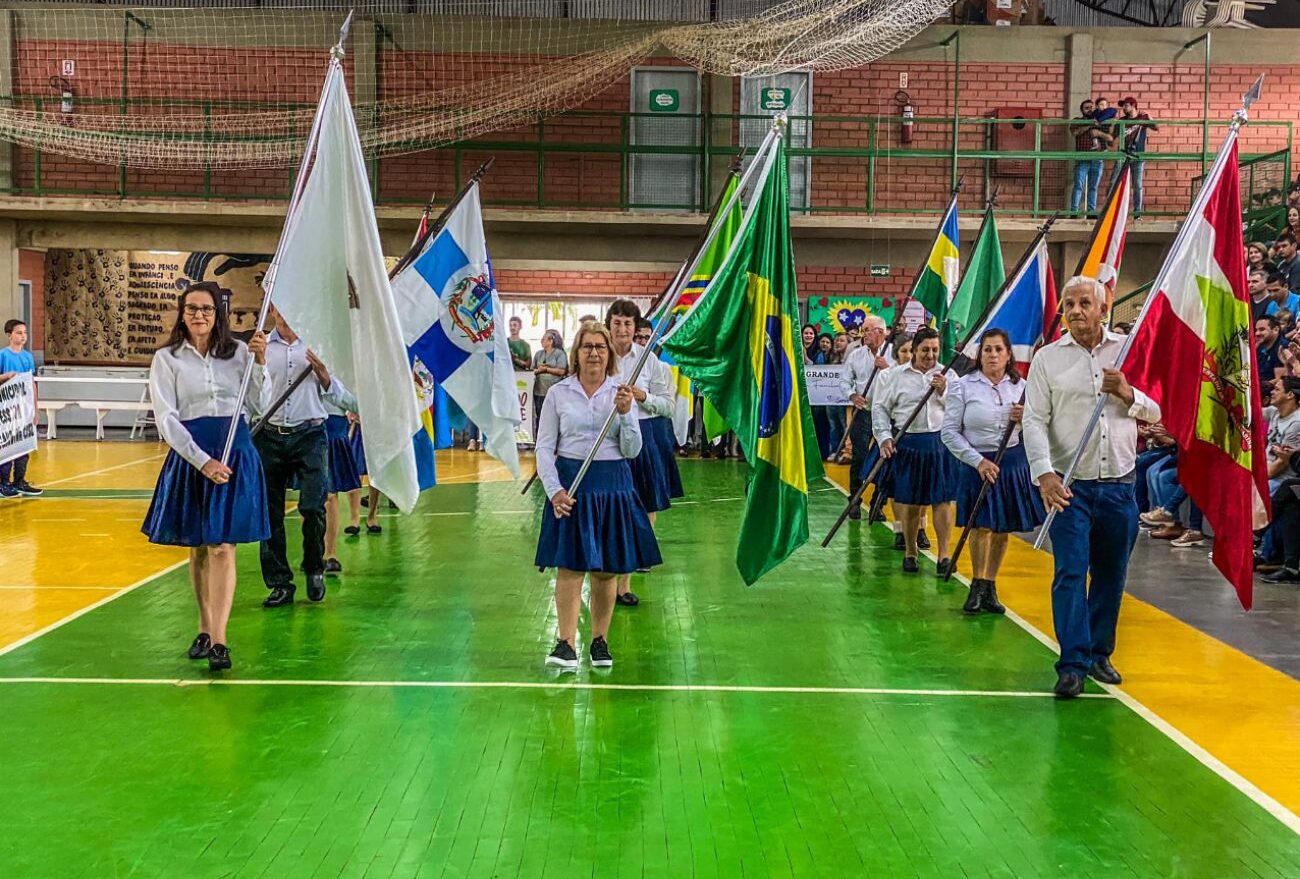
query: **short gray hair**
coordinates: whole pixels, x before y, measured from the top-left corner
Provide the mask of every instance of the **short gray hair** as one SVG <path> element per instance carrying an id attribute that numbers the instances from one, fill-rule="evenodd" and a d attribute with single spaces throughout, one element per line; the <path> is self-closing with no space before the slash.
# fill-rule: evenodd
<path id="1" fill-rule="evenodd" d="M 862 327 L 864 330 L 873 327 L 883 330 L 887 330 L 887 324 L 883 317 L 877 314 L 870 314 L 865 317 Z"/>
<path id="2" fill-rule="evenodd" d="M 1068 279 L 1061 290 L 1062 299 L 1070 289 L 1078 287 L 1085 288 L 1104 303 L 1108 300 L 1108 295 L 1105 286 L 1098 280 L 1089 276 L 1077 275 Z"/>

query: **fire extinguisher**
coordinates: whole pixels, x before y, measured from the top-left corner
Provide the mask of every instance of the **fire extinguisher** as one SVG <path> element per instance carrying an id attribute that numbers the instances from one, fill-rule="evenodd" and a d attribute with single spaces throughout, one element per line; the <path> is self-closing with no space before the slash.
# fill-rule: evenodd
<path id="1" fill-rule="evenodd" d="M 915 112 L 909 96 L 905 91 L 898 90 L 893 99 L 899 107 L 901 120 L 900 129 L 900 143 L 907 144 L 912 142 Z"/>
<path id="2" fill-rule="evenodd" d="M 51 86 L 55 91 L 60 93 L 60 110 L 62 114 L 71 114 L 74 109 L 74 102 L 75 95 L 69 81 L 65 78 L 61 76 L 52 76 L 49 81 Z"/>

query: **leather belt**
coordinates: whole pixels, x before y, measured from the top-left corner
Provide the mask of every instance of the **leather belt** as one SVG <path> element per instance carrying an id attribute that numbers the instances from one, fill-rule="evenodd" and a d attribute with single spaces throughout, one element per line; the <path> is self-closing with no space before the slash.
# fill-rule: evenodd
<path id="1" fill-rule="evenodd" d="M 325 419 L 312 419 L 292 426 L 272 424 L 268 424 L 268 429 L 280 435 L 294 435 L 312 429 L 320 427 L 325 424 Z"/>

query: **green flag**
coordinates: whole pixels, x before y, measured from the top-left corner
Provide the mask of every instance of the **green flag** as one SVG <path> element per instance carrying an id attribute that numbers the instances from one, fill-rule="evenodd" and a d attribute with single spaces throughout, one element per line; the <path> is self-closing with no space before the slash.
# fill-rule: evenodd
<path id="1" fill-rule="evenodd" d="M 951 358 L 959 343 L 976 327 L 976 323 L 996 297 L 1005 282 L 1005 272 L 999 238 L 993 213 L 989 211 L 978 235 L 970 261 L 967 265 L 956 293 L 948 309 L 946 322 L 941 323 L 941 359 L 945 363 Z"/>
<path id="2" fill-rule="evenodd" d="M 803 375 L 794 263 L 789 232 L 788 181 L 783 145 L 778 139 L 768 156 L 752 203 L 731 250 L 701 302 L 665 340 L 663 346 L 737 434 L 752 471 L 737 553 L 737 567 L 746 584 L 751 584 L 782 561 L 808 539 L 807 508 L 809 482 L 823 474 Z"/>

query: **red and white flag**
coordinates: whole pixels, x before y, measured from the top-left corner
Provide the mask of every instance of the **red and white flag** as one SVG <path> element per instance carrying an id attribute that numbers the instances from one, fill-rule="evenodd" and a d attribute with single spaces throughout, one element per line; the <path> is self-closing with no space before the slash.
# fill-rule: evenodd
<path id="1" fill-rule="evenodd" d="M 1160 404 L 1166 428 L 1179 444 L 1178 471 L 1180 483 L 1211 523 L 1215 536 L 1214 564 L 1235 588 L 1244 609 L 1252 604 L 1252 531 L 1267 524 L 1269 503 L 1265 437 L 1245 267 L 1236 133 L 1232 134 L 1185 223 L 1189 224 L 1167 259 L 1165 277 L 1134 333 L 1131 353 L 1123 367 L 1128 379 Z"/>

